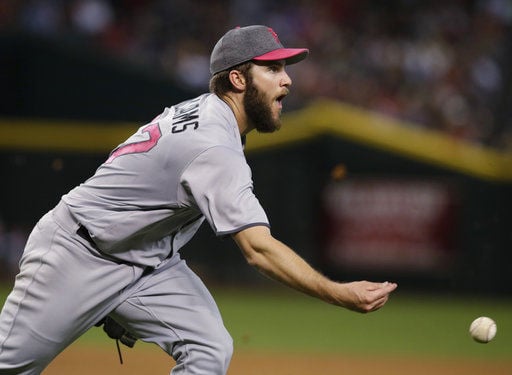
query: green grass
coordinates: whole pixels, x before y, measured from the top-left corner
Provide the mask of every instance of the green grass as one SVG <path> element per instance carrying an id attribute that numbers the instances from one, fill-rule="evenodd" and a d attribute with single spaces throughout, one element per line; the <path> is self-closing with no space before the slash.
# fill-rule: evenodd
<path id="1" fill-rule="evenodd" d="M 245 290 L 229 290 L 219 288 L 212 290 L 223 315 L 225 323 L 234 338 L 236 350 L 256 350 L 354 354 L 410 356 L 509 359 L 512 346 L 512 300 L 485 299 L 468 297 L 452 298 L 446 296 L 401 294 L 398 290 L 383 309 L 374 313 L 362 315 L 332 306 L 295 292 L 281 289 L 269 292 Z M 469 337 L 468 329 L 472 319 L 482 315 L 490 316 L 497 322 L 498 332 L 495 340 L 488 344 L 478 344 Z M 100 328 L 93 328 L 78 341 L 83 344 L 112 345 L 112 341 L 105 336 Z M 0 303 L 4 300 L 7 291 L 0 289 Z"/>
<path id="2" fill-rule="evenodd" d="M 509 358 L 512 345 L 512 301 L 480 300 L 469 298 L 455 298 L 421 295 L 394 295 L 382 310 L 369 314 L 358 314 L 335 307 L 294 292 L 267 293 L 227 292 L 220 290 L 214 293 L 224 316 L 225 323 L 232 335 L 238 349 L 292 350 L 313 352 L 340 352 L 370 354 L 385 354 L 445 357 L 478 357 Z M 471 321 L 481 315 L 488 315 L 497 321 L 498 333 L 494 341 L 488 344 L 478 344 L 471 339 L 468 332 Z"/>

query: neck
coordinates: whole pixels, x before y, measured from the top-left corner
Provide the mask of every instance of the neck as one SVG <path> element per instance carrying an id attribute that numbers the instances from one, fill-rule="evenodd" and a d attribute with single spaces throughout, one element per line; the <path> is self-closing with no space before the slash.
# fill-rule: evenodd
<path id="1" fill-rule="evenodd" d="M 236 93 L 230 92 L 220 97 L 230 108 L 234 114 L 239 130 L 241 136 L 248 134 L 253 128 L 249 125 L 246 113 L 244 109 L 243 102 L 243 93 Z"/>

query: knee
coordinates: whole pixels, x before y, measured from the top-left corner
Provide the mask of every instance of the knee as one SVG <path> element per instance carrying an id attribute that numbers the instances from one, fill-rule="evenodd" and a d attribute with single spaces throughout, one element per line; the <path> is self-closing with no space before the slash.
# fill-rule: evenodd
<path id="1" fill-rule="evenodd" d="M 224 374 L 226 373 L 233 354 L 233 342 L 232 338 L 227 331 L 224 331 L 222 335 L 217 335 L 216 340 L 196 350 L 201 351 L 204 359 L 205 365 L 211 369 L 215 368 L 217 371 L 213 374 Z M 199 358 L 202 355 L 198 355 Z"/>
<path id="2" fill-rule="evenodd" d="M 227 331 L 223 338 L 219 342 L 218 349 L 216 350 L 217 354 L 218 362 L 224 365 L 226 372 L 232 357 L 233 353 L 233 341 L 231 337 Z"/>
<path id="3" fill-rule="evenodd" d="M 10 348 L 0 348 L 0 374 L 24 375 L 27 374 L 40 374 L 50 361 L 51 360 L 43 356 L 38 357 L 38 353 L 33 353 L 30 349 L 26 351 L 22 350 L 14 350 Z"/>
<path id="4" fill-rule="evenodd" d="M 18 375 L 35 374 L 40 374 L 43 370 L 50 362 L 54 357 L 58 351 L 53 343 L 40 340 L 36 337 L 29 334 L 31 329 L 26 328 L 22 330 L 12 329 L 7 336 L 1 328 L 0 330 L 0 374 L 14 374 Z"/>
<path id="5" fill-rule="evenodd" d="M 222 375 L 226 374 L 233 354 L 233 340 L 227 331 L 220 335 L 216 335 L 215 340 L 199 343 L 195 342 L 181 343 L 174 347 L 173 356 L 176 361 L 176 365 L 172 372 L 173 375 L 182 374 L 209 374 Z"/>

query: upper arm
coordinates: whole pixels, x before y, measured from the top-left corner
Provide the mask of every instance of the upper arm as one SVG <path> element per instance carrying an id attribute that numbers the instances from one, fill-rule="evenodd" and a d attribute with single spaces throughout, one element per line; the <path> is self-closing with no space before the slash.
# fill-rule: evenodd
<path id="1" fill-rule="evenodd" d="M 182 174 L 181 183 L 185 191 L 190 195 L 217 235 L 221 236 L 233 233 L 254 225 L 268 225 L 268 219 L 253 191 L 253 186 L 251 172 L 243 155 L 226 147 L 212 147 L 195 158 L 189 165 Z"/>

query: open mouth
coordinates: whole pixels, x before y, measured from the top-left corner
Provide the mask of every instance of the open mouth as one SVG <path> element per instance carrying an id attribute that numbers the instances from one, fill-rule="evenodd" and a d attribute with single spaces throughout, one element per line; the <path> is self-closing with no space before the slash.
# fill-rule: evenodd
<path id="1" fill-rule="evenodd" d="M 282 102 L 287 95 L 288 94 L 283 94 L 281 95 L 276 98 L 276 102 L 277 102 L 280 108 L 282 108 Z"/>

